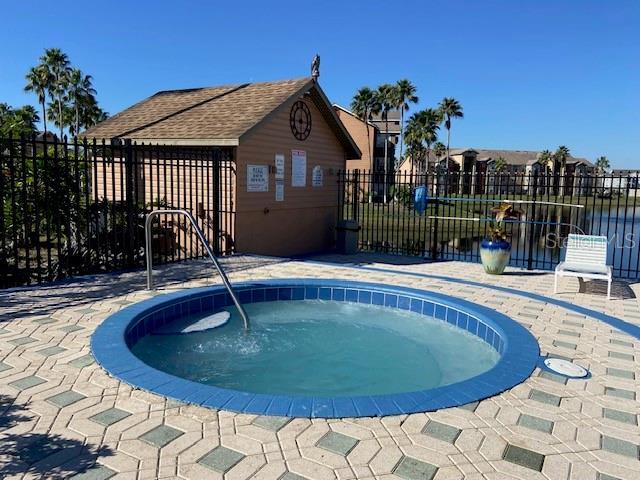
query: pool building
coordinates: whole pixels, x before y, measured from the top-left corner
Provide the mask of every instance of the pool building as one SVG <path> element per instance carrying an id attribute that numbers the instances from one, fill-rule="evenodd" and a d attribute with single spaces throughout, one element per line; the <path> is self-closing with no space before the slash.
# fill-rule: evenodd
<path id="1" fill-rule="evenodd" d="M 338 200 L 337 172 L 344 169 L 347 160 L 360 158 L 361 152 L 337 115 L 316 79 L 308 77 L 293 80 L 162 91 L 130 107 L 83 133 L 85 137 L 103 139 L 111 146 L 130 141 L 138 145 L 158 144 L 171 149 L 170 166 L 179 165 L 179 169 L 158 168 L 158 158 L 142 153 L 135 167 L 137 202 L 143 204 L 158 200 L 169 206 L 178 203 L 188 205 L 194 215 L 204 219 L 214 217 L 222 211 L 232 212 L 232 218 L 212 233 L 214 239 L 224 234 L 226 243 L 222 250 L 271 255 L 291 255 L 325 251 L 333 246 Z M 191 170 L 182 168 L 186 161 L 211 157 L 218 162 L 227 162 L 228 168 L 206 198 L 195 196 L 215 178 L 215 172 L 193 178 Z M 104 184 L 112 200 L 125 200 L 117 164 L 98 164 L 97 183 Z M 171 189 L 171 183 L 193 184 L 192 197 L 178 198 L 179 192 Z"/>

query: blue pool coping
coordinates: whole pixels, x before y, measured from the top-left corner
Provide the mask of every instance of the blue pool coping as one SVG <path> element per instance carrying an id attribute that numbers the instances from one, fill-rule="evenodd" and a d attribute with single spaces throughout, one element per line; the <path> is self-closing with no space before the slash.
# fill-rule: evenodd
<path id="1" fill-rule="evenodd" d="M 242 302 L 314 299 L 355 302 L 408 310 L 426 315 L 464 329 L 479 337 L 499 352 L 500 357 L 496 365 L 484 373 L 460 382 L 427 390 L 389 394 L 360 396 L 316 397 L 277 395 L 244 392 L 203 384 L 172 375 L 149 366 L 131 352 L 130 346 L 148 332 L 183 315 L 219 309 L 232 303 L 222 285 L 190 289 L 154 297 L 125 308 L 107 318 L 95 331 L 91 339 L 91 350 L 97 362 L 113 376 L 130 385 L 183 402 L 207 407 L 251 414 L 312 418 L 369 417 L 416 413 L 463 405 L 498 394 L 526 380 L 536 368 L 540 353 L 537 341 L 528 330 L 507 316 L 487 307 L 465 300 L 435 292 L 404 287 L 373 283 L 331 279 L 270 279 L 233 284 Z"/>

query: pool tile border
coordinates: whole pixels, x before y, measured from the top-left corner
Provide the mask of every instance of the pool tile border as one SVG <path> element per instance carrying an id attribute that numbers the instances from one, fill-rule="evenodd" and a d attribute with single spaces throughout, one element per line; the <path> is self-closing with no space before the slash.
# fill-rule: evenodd
<path id="1" fill-rule="evenodd" d="M 241 301 L 245 303 L 282 300 L 304 300 L 349 301 L 407 310 L 423 314 L 465 330 L 491 345 L 502 356 L 497 364 L 487 372 L 461 382 L 423 391 L 383 395 L 325 398 L 258 394 L 236 391 L 202 384 L 174 376 L 150 367 L 134 356 L 129 347 L 148 332 L 183 315 L 212 311 L 233 304 L 222 286 L 198 288 L 158 296 L 130 306 L 112 315 L 97 328 L 91 339 L 92 352 L 97 362 L 115 377 L 129 384 L 182 402 L 252 414 L 315 418 L 333 418 L 392 415 L 429 411 L 466 404 L 492 396 L 519 384 L 531 375 L 539 358 L 539 345 L 529 331 L 505 315 L 481 305 L 439 293 L 403 287 L 361 282 L 327 279 L 282 279 L 242 283 L 235 286 Z"/>

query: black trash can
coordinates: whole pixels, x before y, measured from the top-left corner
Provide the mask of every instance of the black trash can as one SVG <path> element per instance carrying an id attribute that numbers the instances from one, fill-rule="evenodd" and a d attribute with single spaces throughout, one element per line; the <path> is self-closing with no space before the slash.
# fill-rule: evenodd
<path id="1" fill-rule="evenodd" d="M 337 229 L 337 243 L 336 245 L 338 253 L 345 254 L 355 254 L 358 250 L 358 233 L 360 228 L 356 220 L 343 220 L 338 222 Z"/>

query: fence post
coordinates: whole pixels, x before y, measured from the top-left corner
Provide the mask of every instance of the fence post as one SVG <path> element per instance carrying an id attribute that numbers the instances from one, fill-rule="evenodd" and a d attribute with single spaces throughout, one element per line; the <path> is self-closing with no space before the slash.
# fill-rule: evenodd
<path id="1" fill-rule="evenodd" d="M 128 234 L 126 239 L 127 247 L 127 258 L 128 266 L 133 266 L 134 262 L 134 215 L 133 211 L 134 189 L 134 176 L 135 174 L 133 162 L 133 147 L 130 139 L 124 139 L 124 150 L 120 151 L 124 153 L 125 169 L 125 195 L 126 207 L 127 229 Z M 115 203 L 116 199 L 114 197 L 114 210 L 112 214 L 115 215 Z M 114 166 L 115 169 L 115 161 Z"/>
<path id="2" fill-rule="evenodd" d="M 538 184 L 538 175 L 534 174 L 533 177 L 533 192 L 532 199 L 531 216 L 532 220 L 529 224 L 530 229 L 529 234 L 529 249 L 527 263 L 527 270 L 533 270 L 533 253 L 535 237 L 535 221 L 536 203 Z M 531 182 L 528 183 L 531 185 Z"/>
<path id="3" fill-rule="evenodd" d="M 439 200 L 438 200 L 440 193 L 440 177 L 439 166 L 436 162 L 436 167 L 434 171 L 435 193 L 435 205 L 434 222 L 432 242 L 432 255 L 431 253 L 432 260 L 437 260 L 438 254 L 438 225 L 439 221 L 438 217 L 439 213 Z M 446 180 L 448 183 L 448 178 Z"/>
<path id="4" fill-rule="evenodd" d="M 342 170 L 338 170 L 337 174 L 338 196 L 338 203 L 337 218 L 338 222 L 343 220 L 344 214 L 344 187 L 343 176 L 344 174 Z"/>
<path id="5" fill-rule="evenodd" d="M 355 169 L 353 173 L 352 196 L 353 206 L 352 211 L 354 220 L 358 220 L 359 196 L 359 169 Z"/>
<path id="6" fill-rule="evenodd" d="M 221 177 L 223 164 L 223 160 L 222 153 L 213 147 L 211 150 L 211 159 L 212 163 L 210 164 L 213 168 L 212 182 L 213 184 L 213 193 L 215 200 L 215 213 L 213 217 L 213 234 L 214 236 L 213 243 L 214 255 L 219 256 L 222 249 L 222 238 L 220 228 L 223 203 L 223 197 Z M 234 151 L 233 161 L 236 160 Z M 234 237 L 235 235 L 235 228 L 234 230 Z"/>

